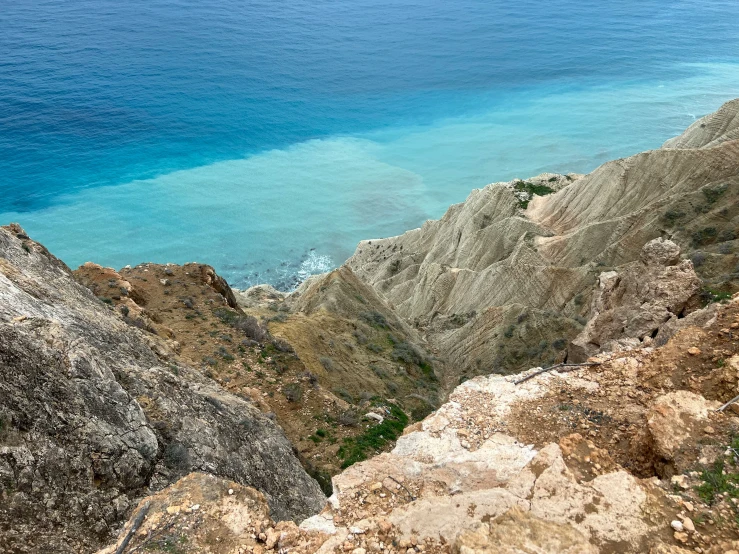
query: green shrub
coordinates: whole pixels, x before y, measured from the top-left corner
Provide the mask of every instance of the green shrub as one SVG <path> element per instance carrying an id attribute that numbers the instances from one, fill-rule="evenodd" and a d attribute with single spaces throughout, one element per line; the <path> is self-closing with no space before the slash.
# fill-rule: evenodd
<path id="1" fill-rule="evenodd" d="M 390 442 L 397 440 L 408 423 L 408 416 L 396 405 L 390 404 L 390 413 L 381 424 L 371 426 L 362 434 L 355 437 L 344 439 L 344 443 L 338 451 L 338 456 L 343 460 L 341 466 L 343 470 L 357 462 L 367 459 L 368 455 L 377 452 Z"/>
<path id="2" fill-rule="evenodd" d="M 734 472 L 731 471 L 732 467 L 727 467 L 727 461 L 723 458 L 718 458 L 711 467 L 704 468 L 700 477 L 703 483 L 695 488 L 699 496 L 709 505 L 714 503 L 718 494 L 726 494 L 735 499 L 739 494 L 739 474 L 734 466 Z"/>
<path id="3" fill-rule="evenodd" d="M 219 357 L 226 361 L 233 361 L 236 359 L 235 358 L 225 347 L 221 346 L 214 352 L 214 355 Z"/>
<path id="4" fill-rule="evenodd" d="M 561 338 L 554 340 L 552 343 L 552 348 L 555 350 L 562 350 L 566 348 L 567 343 L 566 339 L 562 338 Z"/>
<path id="5" fill-rule="evenodd" d="M 318 359 L 325 370 L 331 372 L 336 370 L 336 367 L 332 359 L 333 358 L 323 356 Z"/>
<path id="6" fill-rule="evenodd" d="M 383 315 L 378 312 L 374 311 L 368 312 L 360 312 L 359 317 L 373 327 L 386 329 L 390 327 L 389 326 L 386 319 Z"/>
<path id="7" fill-rule="evenodd" d="M 727 301 L 731 299 L 732 294 L 728 292 L 715 291 L 707 288 L 703 288 L 700 294 L 701 299 L 703 302 L 704 306 L 713 303 L 722 303 Z"/>
<path id="8" fill-rule="evenodd" d="M 349 403 L 353 403 L 354 401 L 353 397 L 352 396 L 349 392 L 349 391 L 341 387 L 336 387 L 333 391 L 335 395 Z"/>
<path id="9" fill-rule="evenodd" d="M 301 385 L 298 383 L 292 383 L 283 387 L 282 391 L 288 402 L 299 402 L 302 398 L 303 391 Z"/>
<path id="10" fill-rule="evenodd" d="M 692 233 L 691 238 L 693 247 L 698 247 L 713 241 L 717 237 L 718 233 L 717 229 L 714 227 L 706 227 L 706 228 L 699 230 Z"/>
<path id="11" fill-rule="evenodd" d="M 680 211 L 672 209 L 664 213 L 663 218 L 666 224 L 670 226 L 675 225 L 677 221 L 685 216 L 685 212 Z"/>
<path id="12" fill-rule="evenodd" d="M 544 196 L 553 193 L 555 190 L 545 185 L 535 185 L 531 182 L 519 180 L 513 183 L 514 191 L 526 193 L 528 197 L 527 199 L 518 199 L 519 205 L 522 209 L 526 208 L 533 195 Z"/>
<path id="13" fill-rule="evenodd" d="M 420 352 L 412 345 L 406 342 L 400 342 L 395 344 L 391 353 L 391 357 L 393 360 L 411 364 L 420 365 L 424 360 Z"/>
<path id="14" fill-rule="evenodd" d="M 713 204 L 725 193 L 728 187 L 727 185 L 722 185 L 712 188 L 703 188 L 702 191 L 706 200 L 709 204 Z"/>

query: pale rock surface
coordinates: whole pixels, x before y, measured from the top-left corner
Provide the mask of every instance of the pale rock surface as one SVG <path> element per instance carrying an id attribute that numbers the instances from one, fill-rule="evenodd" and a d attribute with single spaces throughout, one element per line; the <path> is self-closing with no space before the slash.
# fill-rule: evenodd
<path id="1" fill-rule="evenodd" d="M 529 512 L 513 509 L 497 519 L 493 524 L 481 523 L 474 529 L 466 531 L 459 535 L 454 544 L 453 552 L 463 554 L 598 554 L 598 549 L 573 527 L 538 518 Z"/>
<path id="2" fill-rule="evenodd" d="M 739 98 L 725 103 L 718 111 L 701 118 L 696 121 L 682 134 L 665 142 L 662 148 L 710 148 L 727 141 L 739 139 Z"/>
<path id="3" fill-rule="evenodd" d="M 664 325 L 676 320 L 691 303 L 697 305 L 701 282 L 689 260 L 680 260 L 680 248 L 671 241 L 658 238 L 647 243 L 642 249 L 640 260 L 621 266 L 618 270 L 601 273 L 591 306 L 591 316 L 583 331 L 571 342 L 570 361 L 581 362 L 603 350 L 608 351 L 621 349 L 625 346 L 641 346 L 646 340 L 651 346 L 651 339 L 656 338 Z"/>
<path id="4" fill-rule="evenodd" d="M 652 406 L 647 417 L 648 428 L 654 440 L 656 450 L 665 460 L 672 460 L 685 442 L 701 429 L 705 427 L 708 420 L 709 413 L 719 407 L 720 403 L 709 401 L 695 393 L 680 390 L 666 394 L 658 398 Z"/>
<path id="5" fill-rule="evenodd" d="M 401 540 L 424 540 L 452 542 L 457 552 L 497 552 L 494 547 L 509 548 L 506 552 L 579 552 L 597 552 L 597 545 L 622 544 L 625 552 L 639 552 L 655 528 L 643 514 L 650 503 L 659 502 L 662 492 L 619 468 L 602 474 L 589 481 L 581 480 L 570 470 L 558 444 L 548 444 L 539 451 L 496 429 L 506 427 L 511 408 L 520 402 L 536 403 L 537 398 L 548 393 L 565 379 L 576 388 L 597 392 L 597 383 L 571 375 L 551 372 L 517 385 L 513 385 L 513 379 L 500 376 L 480 377 L 457 387 L 446 404 L 424 420 L 421 426 L 401 437 L 393 451 L 354 465 L 333 479 L 334 489 L 330 510 L 334 519 L 351 514 L 351 518 L 376 517 L 376 504 L 356 503 L 369 491 L 379 492 L 373 484 L 379 481 L 395 502 L 383 510 Z M 491 542 L 499 533 L 497 526 L 481 527 L 480 521 L 497 521 L 500 516 L 507 526 L 531 524 L 529 532 L 522 532 L 519 543 L 511 539 L 511 545 Z M 545 530 L 557 532 L 548 538 L 541 535 Z"/>

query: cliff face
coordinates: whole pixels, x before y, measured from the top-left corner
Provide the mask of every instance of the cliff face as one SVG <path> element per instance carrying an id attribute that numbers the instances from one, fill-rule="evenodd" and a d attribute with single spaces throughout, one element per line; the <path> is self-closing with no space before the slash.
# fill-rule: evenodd
<path id="1" fill-rule="evenodd" d="M 473 192 L 465 202 L 451 207 L 443 217 L 397 237 L 362 242 L 346 264 L 401 315 L 416 326 L 463 375 L 519 370 L 533 362 L 549 363 L 565 357 L 567 342 L 577 335 L 590 314 L 590 300 L 600 273 L 638 260 L 643 244 L 656 237 L 671 238 L 692 261 L 698 274 L 710 289 L 734 292 L 737 281 L 737 239 L 739 228 L 739 141 L 734 140 L 739 129 L 739 101 L 733 101 L 698 122 L 665 148 L 606 163 L 584 178 L 545 175 L 527 180 L 493 184 Z"/>
<path id="2" fill-rule="evenodd" d="M 0 549 L 4 552 L 85 552 L 109 538 L 138 498 L 171 482 L 190 471 L 200 470 L 226 477 L 263 491 L 277 519 L 306 517 L 321 507 L 325 500 L 317 484 L 302 469 L 282 431 L 250 403 L 225 391 L 214 382 L 181 362 L 159 359 L 150 346 L 155 340 L 124 321 L 74 280 L 68 268 L 16 226 L 0 228 L 0 522 Z"/>

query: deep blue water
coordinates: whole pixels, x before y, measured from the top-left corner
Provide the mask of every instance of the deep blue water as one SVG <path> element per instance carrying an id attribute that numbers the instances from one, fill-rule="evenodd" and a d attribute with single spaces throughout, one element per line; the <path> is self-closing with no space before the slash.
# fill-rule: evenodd
<path id="1" fill-rule="evenodd" d="M 0 224 L 15 220 L 73 267 L 87 260 L 118 267 L 145 261 L 210 262 L 238 287 L 262 281 L 288 287 L 299 273 L 324 270 L 345 260 L 359 239 L 396 234 L 442 214 L 449 204 L 463 200 L 473 187 L 546 171 L 590 171 L 605 160 L 656 147 L 700 116 L 739 94 L 739 3 L 735 0 L 538 0 L 428 0 L 194 1 L 172 0 L 0 0 Z"/>

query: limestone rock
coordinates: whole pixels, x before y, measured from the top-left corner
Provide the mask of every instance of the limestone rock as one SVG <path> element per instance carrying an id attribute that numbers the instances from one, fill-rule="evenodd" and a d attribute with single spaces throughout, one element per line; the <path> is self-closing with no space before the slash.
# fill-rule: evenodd
<path id="1" fill-rule="evenodd" d="M 599 551 L 580 533 L 571 526 L 556 523 L 538 518 L 527 512 L 516 509 L 512 509 L 489 524 L 482 523 L 475 529 L 462 533 L 453 544 L 453 552 L 460 554 L 595 554 Z"/>
<path id="2" fill-rule="evenodd" d="M 202 473 L 194 473 L 184 477 L 163 490 L 142 500 L 121 532 L 116 542 L 101 550 L 97 554 L 113 554 L 126 538 L 131 537 L 125 552 L 144 551 L 154 551 L 226 554 L 266 550 L 281 551 L 286 550 L 312 553 L 318 551 L 329 536 L 321 531 L 300 529 L 291 521 L 276 523 L 269 516 L 270 511 L 264 495 L 252 488 Z"/>
<path id="3" fill-rule="evenodd" d="M 704 428 L 711 410 L 715 410 L 720 404 L 716 402 L 710 402 L 698 394 L 682 390 L 669 393 L 659 397 L 649 410 L 647 421 L 649 430 L 653 438 L 656 451 L 666 460 L 673 460 L 684 443 L 694 434 L 699 432 Z"/>
<path id="4" fill-rule="evenodd" d="M 582 361 L 602 350 L 614 350 L 628 345 L 637 346 L 657 336 L 663 325 L 678 317 L 691 302 L 695 302 L 702 283 L 695 273 L 691 262 L 687 260 L 679 261 L 679 247 L 671 241 L 658 238 L 649 242 L 643 247 L 640 260 L 620 267 L 615 271 L 601 273 L 598 288 L 593 297 L 591 308 L 591 317 L 583 331 L 572 342 L 570 356 L 573 361 Z"/>
<path id="5" fill-rule="evenodd" d="M 39 544 L 56 553 L 88 551 L 109 540 L 111 532 L 126 518 L 136 499 L 165 486 L 192 470 L 207 471 L 263 491 L 277 519 L 302 518 L 322 508 L 324 498 L 318 486 L 302 469 L 282 431 L 248 402 L 229 393 L 198 372 L 182 364 L 163 365 L 138 329 L 126 324 L 119 315 L 74 281 L 68 268 L 15 227 L 0 227 L 0 416 L 3 422 L 3 438 L 0 447 L 0 472 L 2 488 L 0 550 L 31 553 Z"/>

